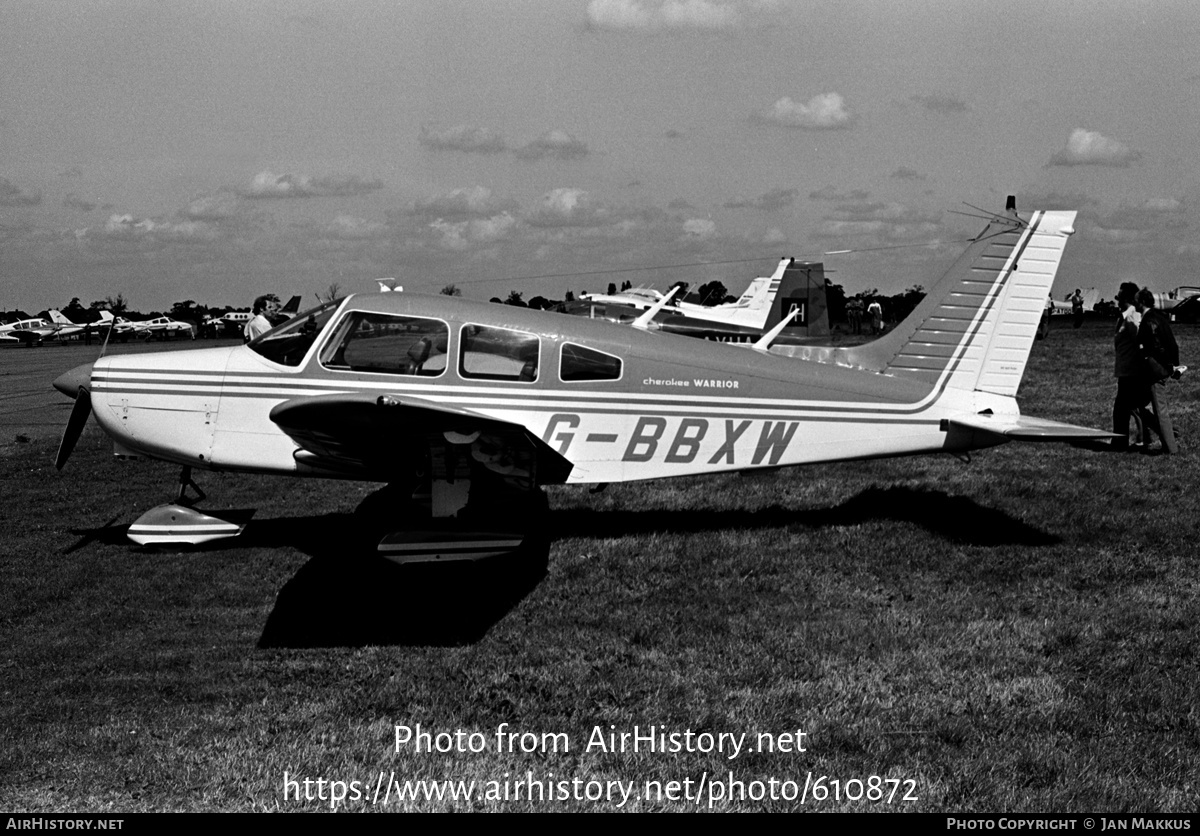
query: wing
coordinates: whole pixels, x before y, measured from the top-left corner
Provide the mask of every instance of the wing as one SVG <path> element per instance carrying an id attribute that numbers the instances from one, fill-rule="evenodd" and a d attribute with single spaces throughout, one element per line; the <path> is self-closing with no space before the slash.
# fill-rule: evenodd
<path id="1" fill-rule="evenodd" d="M 564 482 L 572 469 L 571 463 L 521 425 L 494 419 L 468 410 L 402 395 L 338 394 L 291 400 L 273 407 L 269 417 L 302 448 L 295 454 L 297 462 L 317 468 L 363 478 L 391 481 L 423 466 L 431 451 L 449 448 L 468 448 L 477 461 L 486 461 L 492 470 L 501 474 L 514 458 L 531 465 L 537 484 L 556 484 Z"/>
<path id="2" fill-rule="evenodd" d="M 1014 440 L 1023 441 L 1059 441 L 1074 442 L 1113 438 L 1114 434 L 1110 432 L 1028 416 L 1014 415 L 997 415 L 983 413 L 956 417 L 947 420 L 947 431 L 982 433 L 997 443 Z"/>

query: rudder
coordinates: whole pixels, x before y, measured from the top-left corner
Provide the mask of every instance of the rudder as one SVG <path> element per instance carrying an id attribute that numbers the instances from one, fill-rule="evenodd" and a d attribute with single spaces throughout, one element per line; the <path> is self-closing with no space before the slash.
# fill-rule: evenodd
<path id="1" fill-rule="evenodd" d="M 1075 211 L 1036 211 L 1025 221 L 1014 211 L 994 218 L 940 280 L 910 316 L 885 337 L 845 353 L 851 364 L 899 376 L 921 379 L 933 385 L 1016 396 L 1045 302 L 1055 278 L 1068 235 L 1072 235 Z"/>

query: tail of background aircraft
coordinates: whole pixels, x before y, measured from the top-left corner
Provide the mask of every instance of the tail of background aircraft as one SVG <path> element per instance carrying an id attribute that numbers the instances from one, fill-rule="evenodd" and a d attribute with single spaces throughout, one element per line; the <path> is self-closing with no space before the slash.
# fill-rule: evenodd
<path id="1" fill-rule="evenodd" d="M 58 310 L 48 310 L 47 312 L 52 322 L 57 325 L 74 325 L 74 323 Z"/>
<path id="2" fill-rule="evenodd" d="M 1035 211 L 1026 219 L 1019 217 L 1011 198 L 1008 212 L 994 217 L 912 313 L 890 333 L 870 344 L 843 350 L 837 361 L 898 376 L 916 378 L 937 385 L 1015 397 L 1042 313 L 1076 216 L 1074 211 Z"/>
<path id="3" fill-rule="evenodd" d="M 799 262 L 789 258 L 783 258 L 771 276 L 755 278 L 737 302 L 713 307 L 705 315 L 714 318 L 719 311 L 721 320 L 746 328 L 768 331 L 795 307 L 800 307 L 801 313 L 783 332 L 789 336 L 825 336 L 829 334 L 829 328 L 823 263 L 817 262 Z"/>
<path id="4" fill-rule="evenodd" d="M 827 337 L 830 332 L 824 267 L 822 262 L 801 262 L 791 261 L 785 269 L 769 316 L 764 326 L 764 331 L 769 331 L 798 305 L 803 313 L 783 329 L 785 337 L 803 335 L 809 338 Z"/>
<path id="5" fill-rule="evenodd" d="M 773 298 L 772 291 L 777 289 L 785 271 L 793 259 L 783 258 L 771 276 L 763 276 L 753 279 L 736 302 L 713 306 L 717 308 L 742 308 L 760 311 L 765 310 L 769 307 Z"/>

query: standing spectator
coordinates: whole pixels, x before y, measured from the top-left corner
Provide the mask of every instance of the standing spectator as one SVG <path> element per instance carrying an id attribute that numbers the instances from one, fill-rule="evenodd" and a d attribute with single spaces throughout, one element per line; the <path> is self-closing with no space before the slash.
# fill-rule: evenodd
<path id="1" fill-rule="evenodd" d="M 1084 317 L 1084 303 L 1081 289 L 1077 288 L 1069 299 L 1072 307 L 1072 312 L 1074 319 L 1073 326 L 1076 330 L 1082 326 Z"/>
<path id="2" fill-rule="evenodd" d="M 862 323 L 864 308 L 861 298 L 856 296 L 848 300 L 846 307 L 848 321 L 851 329 L 851 334 L 862 334 Z"/>
<path id="3" fill-rule="evenodd" d="M 1167 380 L 1178 376 L 1176 368 L 1179 364 L 1179 350 L 1166 314 L 1155 308 L 1154 294 L 1148 289 L 1144 288 L 1137 293 L 1135 304 L 1142 316 L 1137 335 L 1146 376 L 1145 381 L 1153 411 L 1153 419 L 1148 421 L 1147 426 L 1143 431 L 1143 439 L 1148 445 L 1150 441 L 1149 432 L 1157 433 L 1162 441 L 1162 454 L 1174 454 L 1178 452 L 1177 443 L 1165 399 Z"/>
<path id="4" fill-rule="evenodd" d="M 246 325 L 244 329 L 244 340 L 247 342 L 264 333 L 273 327 L 269 316 L 278 310 L 279 304 L 277 297 L 272 294 L 256 297 L 253 307 L 254 317 Z"/>
<path id="5" fill-rule="evenodd" d="M 1139 450 L 1145 438 L 1146 407 L 1150 400 L 1143 363 L 1140 355 L 1138 335 L 1142 315 L 1135 305 L 1138 288 L 1133 282 L 1121 283 L 1116 299 L 1122 313 L 1118 317 L 1114 341 L 1115 359 L 1114 372 L 1118 385 L 1117 392 L 1113 407 L 1113 433 L 1117 436 L 1111 443 L 1114 450 L 1129 450 L 1129 425 L 1131 417 L 1137 416 L 1141 432 L 1138 441 Z"/>
<path id="6" fill-rule="evenodd" d="M 882 332 L 883 326 L 883 309 L 878 299 L 873 299 L 867 308 L 867 314 L 870 318 L 872 330 L 872 334 L 876 335 Z"/>

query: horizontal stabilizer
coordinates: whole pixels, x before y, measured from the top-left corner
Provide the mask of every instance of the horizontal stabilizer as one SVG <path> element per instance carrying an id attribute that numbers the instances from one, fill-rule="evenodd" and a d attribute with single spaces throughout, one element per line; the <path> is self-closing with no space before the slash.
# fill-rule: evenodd
<path id="1" fill-rule="evenodd" d="M 947 419 L 947 431 L 955 429 L 987 434 L 995 437 L 1000 441 L 1077 441 L 1113 438 L 1114 434 L 1106 431 L 1062 423 L 1030 416 L 978 414 Z"/>

